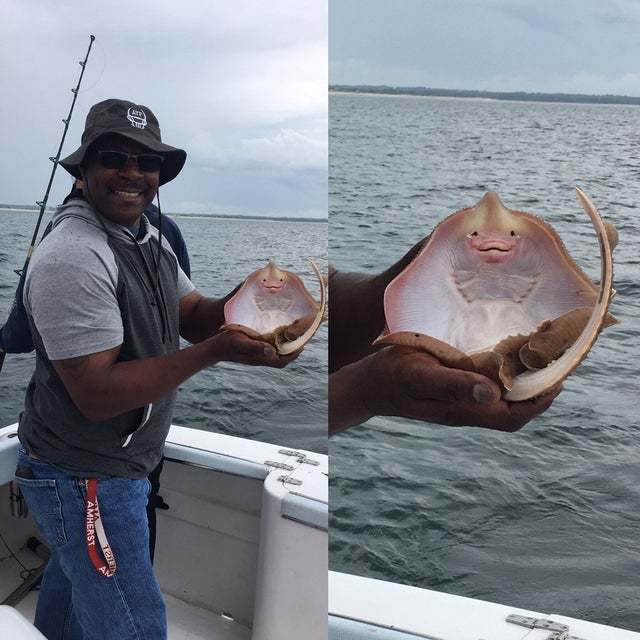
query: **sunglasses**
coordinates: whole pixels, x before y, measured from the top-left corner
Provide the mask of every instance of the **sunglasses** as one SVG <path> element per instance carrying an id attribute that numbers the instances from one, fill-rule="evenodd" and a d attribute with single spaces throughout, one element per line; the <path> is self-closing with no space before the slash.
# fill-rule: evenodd
<path id="1" fill-rule="evenodd" d="M 164 158 L 163 156 L 151 153 L 131 154 L 122 151 L 98 150 L 97 155 L 100 163 L 104 168 L 120 170 L 124 169 L 131 158 L 136 162 L 139 170 L 146 173 L 151 173 L 160 171 Z"/>

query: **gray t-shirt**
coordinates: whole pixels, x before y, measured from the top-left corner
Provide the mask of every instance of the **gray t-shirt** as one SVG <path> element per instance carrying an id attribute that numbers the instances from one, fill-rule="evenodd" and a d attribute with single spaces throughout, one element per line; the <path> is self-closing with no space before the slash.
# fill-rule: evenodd
<path id="1" fill-rule="evenodd" d="M 24 299 L 36 351 L 36 367 L 27 391 L 18 433 L 22 444 L 36 455 L 81 477 L 103 476 L 145 477 L 160 461 L 174 406 L 176 389 L 153 402 L 98 422 L 89 421 L 73 402 L 52 361 L 91 354 L 119 346 L 118 362 L 170 354 L 179 349 L 179 301 L 192 290 L 193 286 L 181 269 L 167 242 L 158 243 L 157 231 L 143 216 L 139 234 L 134 238 L 130 230 L 101 218 L 84 200 L 73 200 L 58 210 L 54 218 L 54 228 L 36 250 L 26 277 Z"/>
<path id="2" fill-rule="evenodd" d="M 57 225 L 54 217 L 54 228 L 34 252 L 27 274 L 24 290 L 24 304 L 42 338 L 49 359 L 56 360 L 88 355 L 119 346 L 123 340 L 123 328 L 121 315 L 116 296 L 118 269 L 114 255 L 107 242 L 103 228 L 93 217 L 74 216 L 62 218 Z M 178 294 L 180 298 L 194 290 L 194 286 L 178 265 Z M 146 231 L 142 243 L 150 237 L 158 238 L 158 231 L 145 218 L 141 222 Z M 119 234 L 131 233 L 128 229 L 105 221 L 110 231 Z M 168 241 L 163 237 L 163 247 L 172 252 Z"/>

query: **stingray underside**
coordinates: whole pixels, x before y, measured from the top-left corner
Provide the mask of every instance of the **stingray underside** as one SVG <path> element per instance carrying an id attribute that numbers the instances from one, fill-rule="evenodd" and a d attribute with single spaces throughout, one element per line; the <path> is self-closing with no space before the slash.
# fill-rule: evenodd
<path id="1" fill-rule="evenodd" d="M 506 399 L 521 400 L 547 392 L 569 375 L 587 354 L 602 329 L 617 322 L 607 311 L 613 292 L 612 284 L 613 267 L 611 250 L 615 242 L 596 209 L 583 192 L 577 189 L 579 199 L 590 218 L 598 236 L 601 258 L 601 282 L 596 286 L 571 258 L 559 237 L 547 223 L 533 215 L 504 209 L 510 235 L 518 240 L 518 252 L 511 261 L 478 259 L 468 248 L 467 240 L 475 234 L 460 231 L 477 209 L 462 210 L 443 220 L 411 264 L 388 285 L 384 295 L 386 328 L 374 344 L 378 346 L 399 345 L 426 351 L 447 366 L 480 373 L 501 384 Z M 496 197 L 490 206 L 503 207 Z"/>
<path id="2" fill-rule="evenodd" d="M 326 282 L 315 263 L 309 261 L 320 284 L 321 299 L 319 303 L 315 301 L 298 276 L 288 271 L 277 271 L 287 279 L 283 289 L 275 294 L 267 293 L 260 289 L 260 279 L 258 275 L 262 270 L 256 271 L 247 278 L 238 292 L 225 304 L 225 320 L 224 329 L 239 331 L 252 338 L 264 341 L 275 346 L 280 355 L 287 355 L 301 350 L 316 332 L 325 317 L 326 309 Z"/>

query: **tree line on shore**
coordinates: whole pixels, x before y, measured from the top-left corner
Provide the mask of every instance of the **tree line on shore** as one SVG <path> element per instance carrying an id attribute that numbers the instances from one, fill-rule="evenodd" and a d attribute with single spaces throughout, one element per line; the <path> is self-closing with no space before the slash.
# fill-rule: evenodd
<path id="1" fill-rule="evenodd" d="M 578 103 L 609 104 L 640 105 L 640 97 L 625 96 L 608 94 L 600 95 L 583 94 L 526 92 L 521 91 L 513 92 L 505 92 L 474 90 L 464 90 L 421 87 L 403 87 L 383 85 L 330 85 L 329 90 L 335 92 L 371 93 L 375 94 L 444 97 L 465 98 L 479 98 L 515 101 L 560 102 Z"/>

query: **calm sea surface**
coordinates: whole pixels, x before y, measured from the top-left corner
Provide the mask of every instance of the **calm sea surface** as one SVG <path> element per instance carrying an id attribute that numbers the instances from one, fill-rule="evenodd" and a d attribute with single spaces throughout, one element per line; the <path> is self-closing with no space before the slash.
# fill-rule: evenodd
<path id="1" fill-rule="evenodd" d="M 640 452 L 639 431 L 640 365 L 640 109 L 636 107 L 503 102 L 498 101 L 344 95 L 330 97 L 330 259 L 338 269 L 375 273 L 392 264 L 449 213 L 477 202 L 487 190 L 497 191 L 507 207 L 538 213 L 554 225 L 578 263 L 594 278 L 600 277 L 596 237 L 573 192 L 574 185 L 581 186 L 621 233 L 615 255 L 616 298 L 611 309 L 621 323 L 605 331 L 549 411 L 516 434 L 502 434 L 474 428 L 452 428 L 397 419 L 374 419 L 331 440 L 331 568 L 551 613 L 559 613 L 640 631 Z"/>
<path id="2" fill-rule="evenodd" d="M 324 324 L 296 361 L 283 370 L 227 364 L 217 365 L 195 375 L 181 386 L 174 416 L 174 423 L 186 426 L 326 453 L 326 364 L 327 330 Z M 327 225 L 323 223 L 258 220 L 237 220 L 182 216 L 174 216 L 184 235 L 190 253 L 193 283 L 205 295 L 217 297 L 227 294 L 249 274 L 272 258 L 281 266 L 300 275 L 313 295 L 319 299 L 319 288 L 307 259 L 314 258 L 322 270 L 326 271 Z M 6 319 L 18 280 L 12 270 L 22 266 L 37 214 L 0 211 L 0 220 L 3 230 L 0 236 L 0 324 Z M 0 377 L 0 426 L 16 422 L 24 401 L 24 390 L 32 372 L 33 355 L 7 355 Z"/>

